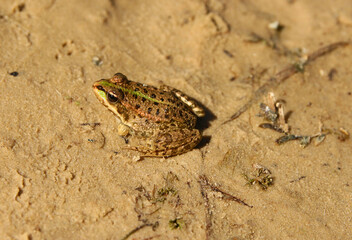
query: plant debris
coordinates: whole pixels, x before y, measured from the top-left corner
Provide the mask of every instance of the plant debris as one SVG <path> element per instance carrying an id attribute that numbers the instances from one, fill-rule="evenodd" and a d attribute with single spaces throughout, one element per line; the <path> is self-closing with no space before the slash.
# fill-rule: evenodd
<path id="1" fill-rule="evenodd" d="M 292 64 L 277 73 L 273 76 L 268 79 L 266 83 L 261 86 L 256 90 L 251 98 L 227 120 L 223 124 L 227 123 L 238 118 L 241 114 L 248 110 L 253 104 L 259 101 L 262 97 L 270 88 L 274 88 L 296 73 L 300 72 L 300 70 L 304 70 L 304 67 L 311 63 L 318 58 L 330 53 L 340 47 L 349 45 L 349 42 L 336 42 L 331 44 L 330 44 L 319 49 L 304 57 L 300 64 Z"/>
<path id="2" fill-rule="evenodd" d="M 142 185 L 136 188 L 138 192 L 135 198 L 135 206 L 134 210 L 138 215 L 138 220 L 144 222 L 149 221 L 147 222 L 152 222 L 157 220 L 160 221 L 160 216 L 156 213 L 165 206 L 165 203 L 175 209 L 182 204 L 181 199 L 173 185 L 175 180 L 178 180 L 177 176 L 172 172 L 168 172 L 165 178 L 165 184 L 161 188 L 157 188 L 154 184 L 153 190 L 149 191 Z"/>
<path id="3" fill-rule="evenodd" d="M 206 186 L 207 186 L 213 191 L 218 192 L 222 194 L 222 198 L 226 200 L 236 201 L 237 202 L 248 207 L 252 208 L 254 207 L 248 204 L 242 200 L 220 189 L 215 185 L 209 182 L 208 178 L 204 175 L 202 175 L 198 178 L 200 178 L 200 183 L 202 188 Z"/>
<path id="4" fill-rule="evenodd" d="M 278 32 L 280 32 L 284 29 L 284 25 L 282 25 L 279 21 L 275 21 L 270 23 L 269 22 L 268 27 L 269 29 L 274 30 Z"/>
<path id="5" fill-rule="evenodd" d="M 343 142 L 344 141 L 348 140 L 350 136 L 350 135 L 347 130 L 346 130 L 343 128 L 339 128 L 336 132 L 336 130 L 332 132 L 336 135 L 337 135 L 337 137 L 339 140 Z"/>
<path id="6" fill-rule="evenodd" d="M 306 176 L 301 176 L 297 179 L 289 181 L 291 182 L 289 183 L 293 183 L 301 180 L 306 178 Z"/>
<path id="7" fill-rule="evenodd" d="M 82 126 L 91 126 L 94 127 L 99 126 L 102 124 L 99 122 L 94 122 L 92 123 L 87 122 L 79 124 Z"/>
<path id="8" fill-rule="evenodd" d="M 159 222 L 151 223 L 147 223 L 149 222 L 145 223 L 137 227 L 132 230 L 121 239 L 121 240 L 125 240 L 127 239 L 133 234 L 142 229 L 146 227 L 152 227 L 153 231 L 155 231 L 155 229 L 159 226 Z"/>
<path id="9" fill-rule="evenodd" d="M 234 56 L 231 52 L 225 49 L 223 51 L 228 57 L 233 58 Z"/>
<path id="10" fill-rule="evenodd" d="M 286 119 L 284 111 L 283 102 L 277 101 L 273 92 L 269 92 L 265 103 L 260 103 L 260 113 L 256 116 L 263 117 L 266 122 L 259 124 L 259 128 L 270 129 L 280 133 L 286 134 L 278 138 L 275 142 L 280 145 L 293 140 L 299 140 L 300 146 L 304 148 L 308 146 L 312 141 L 314 139 L 315 146 L 317 146 L 323 142 L 328 134 L 335 134 L 340 141 L 345 141 L 349 139 L 349 135 L 348 131 L 343 128 L 339 128 L 338 130 L 333 130 L 326 128 L 325 129 L 320 121 L 319 126 L 319 133 L 312 135 L 299 135 L 290 133 L 291 127 L 286 123 Z"/>
<path id="11" fill-rule="evenodd" d="M 287 123 L 286 122 L 284 111 L 284 106 L 282 102 L 277 100 L 274 94 L 275 93 L 269 92 L 267 97 L 266 100 L 267 104 L 261 103 L 260 106 L 260 113 L 257 115 L 264 118 L 264 120 L 269 121 L 269 123 L 263 123 L 259 125 L 259 127 L 264 128 L 268 128 L 276 131 L 282 133 L 288 133 L 290 129 Z"/>
<path id="12" fill-rule="evenodd" d="M 175 196 L 177 194 L 177 190 L 176 190 L 172 187 L 162 187 L 164 188 L 160 188 L 157 192 L 157 196 L 154 199 L 155 202 L 164 202 L 167 198 L 168 194 L 169 195 Z"/>
<path id="13" fill-rule="evenodd" d="M 169 226 L 171 230 L 179 229 L 183 229 L 181 228 L 184 226 L 184 222 L 182 218 L 176 218 L 174 219 L 169 221 Z"/>
<path id="14" fill-rule="evenodd" d="M 175 189 L 173 185 L 175 180 L 178 180 L 177 176 L 173 173 L 169 171 L 165 179 L 165 185 L 157 190 L 156 185 L 151 192 L 148 191 L 142 186 L 137 187 L 136 190 L 140 192 L 139 198 L 146 198 L 149 203 L 154 204 L 159 203 L 163 203 L 167 200 L 168 196 L 176 196 L 177 194 L 177 190 Z"/>
<path id="15" fill-rule="evenodd" d="M 267 40 L 265 39 L 263 39 L 265 38 L 253 32 L 245 39 L 246 42 L 253 43 L 265 42 L 266 44 Z"/>
<path id="16" fill-rule="evenodd" d="M 8 74 L 14 77 L 16 77 L 20 74 L 16 71 L 14 71 L 10 73 Z"/>
<path id="17" fill-rule="evenodd" d="M 257 185 L 263 190 L 267 190 L 269 186 L 272 186 L 274 181 L 274 177 L 271 175 L 271 171 L 268 169 L 259 164 L 255 163 L 256 164 L 253 164 L 254 171 L 252 172 L 251 176 L 246 176 L 248 175 L 244 174 L 243 175 L 247 181 L 247 184 L 250 185 Z"/>
<path id="18" fill-rule="evenodd" d="M 337 70 L 334 68 L 333 68 L 329 71 L 328 76 L 329 80 L 332 81 L 337 73 Z"/>

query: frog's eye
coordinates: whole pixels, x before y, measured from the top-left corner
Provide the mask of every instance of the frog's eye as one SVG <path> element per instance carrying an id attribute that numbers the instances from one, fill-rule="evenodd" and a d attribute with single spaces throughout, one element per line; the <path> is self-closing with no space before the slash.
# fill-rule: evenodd
<path id="1" fill-rule="evenodd" d="M 112 103 L 114 103 L 118 101 L 118 98 L 116 97 L 117 96 L 109 92 L 107 95 L 108 101 Z"/>

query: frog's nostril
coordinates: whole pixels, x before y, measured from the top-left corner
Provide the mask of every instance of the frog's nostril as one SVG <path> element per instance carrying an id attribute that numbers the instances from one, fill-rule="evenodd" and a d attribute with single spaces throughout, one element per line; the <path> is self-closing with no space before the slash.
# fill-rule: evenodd
<path id="1" fill-rule="evenodd" d="M 95 87 L 99 90 L 104 91 L 104 88 L 101 86 L 100 86 Z"/>

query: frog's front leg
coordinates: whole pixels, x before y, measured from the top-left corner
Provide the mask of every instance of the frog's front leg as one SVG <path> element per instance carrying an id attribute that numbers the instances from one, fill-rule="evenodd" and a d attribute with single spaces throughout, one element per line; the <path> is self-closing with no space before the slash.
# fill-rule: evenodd
<path id="1" fill-rule="evenodd" d="M 126 137 L 130 132 L 130 127 L 129 127 L 126 125 L 122 123 L 119 123 L 117 128 L 118 134 L 119 136 Z"/>
<path id="2" fill-rule="evenodd" d="M 199 130 L 195 129 L 174 129 L 176 130 L 171 130 L 167 132 L 162 133 L 158 133 L 151 137 L 143 140 L 144 144 L 135 146 L 130 148 L 130 149 L 138 151 L 144 154 L 143 156 L 165 157 L 178 155 L 186 152 L 192 149 L 199 143 L 202 138 L 201 134 L 200 134 Z"/>

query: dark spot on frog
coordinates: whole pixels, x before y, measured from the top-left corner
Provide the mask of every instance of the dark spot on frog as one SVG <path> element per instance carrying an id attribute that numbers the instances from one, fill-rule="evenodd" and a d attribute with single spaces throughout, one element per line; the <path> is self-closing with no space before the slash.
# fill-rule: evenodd
<path id="1" fill-rule="evenodd" d="M 136 100 L 138 96 L 134 94 L 133 96 Z"/>
<path id="2" fill-rule="evenodd" d="M 158 143 L 162 142 L 168 144 L 170 144 L 172 141 L 172 136 L 168 133 L 164 133 L 166 134 L 159 135 L 157 140 L 154 142 Z"/>
<path id="3" fill-rule="evenodd" d="M 142 102 L 145 102 L 147 100 L 144 98 L 142 98 Z"/>
<path id="4" fill-rule="evenodd" d="M 183 113 L 181 109 L 179 112 L 180 117 L 183 117 Z"/>
<path id="5" fill-rule="evenodd" d="M 138 109 L 140 108 L 140 105 L 138 104 L 136 104 L 135 108 Z"/>
<path id="6" fill-rule="evenodd" d="M 152 109 L 153 108 L 148 108 L 148 110 L 147 110 L 149 114 L 151 113 Z"/>
<path id="7" fill-rule="evenodd" d="M 162 98 L 159 100 L 163 102 L 164 100 L 164 98 Z"/>
<path id="8" fill-rule="evenodd" d="M 164 118 L 165 117 L 167 120 L 169 117 L 169 115 L 165 114 Z"/>
<path id="9" fill-rule="evenodd" d="M 151 98 L 155 98 L 157 96 L 155 94 L 151 94 Z"/>
<path id="10" fill-rule="evenodd" d="M 144 89 L 144 93 L 148 93 L 148 90 L 146 89 Z"/>
<path id="11" fill-rule="evenodd" d="M 138 92 L 139 90 L 139 88 L 135 88 L 135 91 Z"/>
<path id="12" fill-rule="evenodd" d="M 154 105 L 158 105 L 159 103 L 158 102 L 154 102 Z"/>
<path id="13" fill-rule="evenodd" d="M 160 111 L 158 108 L 156 111 L 156 115 L 159 115 Z"/>

